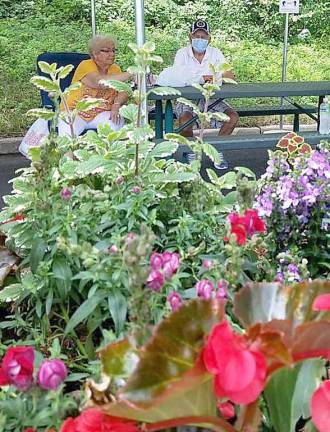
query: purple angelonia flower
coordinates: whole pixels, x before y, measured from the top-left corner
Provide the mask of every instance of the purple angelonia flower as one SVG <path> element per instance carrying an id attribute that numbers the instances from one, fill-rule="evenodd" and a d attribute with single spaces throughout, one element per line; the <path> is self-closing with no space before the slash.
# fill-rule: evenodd
<path id="1" fill-rule="evenodd" d="M 173 291 L 168 295 L 167 299 L 170 304 L 172 311 L 174 312 L 178 310 L 182 304 L 183 303 L 181 295 L 177 292 Z"/>
<path id="2" fill-rule="evenodd" d="M 65 365 L 63 361 L 58 359 L 51 360 L 44 360 L 41 364 L 38 371 L 37 380 L 39 387 L 45 390 L 56 390 L 59 386 L 66 378 L 68 373 Z"/>
<path id="3" fill-rule="evenodd" d="M 283 272 L 279 271 L 278 271 L 275 276 L 274 282 L 283 283 L 284 281 L 284 276 Z"/>
<path id="4" fill-rule="evenodd" d="M 212 293 L 214 289 L 213 285 L 211 281 L 207 279 L 202 279 L 195 285 L 197 296 L 205 299 L 209 299 L 212 297 Z"/>

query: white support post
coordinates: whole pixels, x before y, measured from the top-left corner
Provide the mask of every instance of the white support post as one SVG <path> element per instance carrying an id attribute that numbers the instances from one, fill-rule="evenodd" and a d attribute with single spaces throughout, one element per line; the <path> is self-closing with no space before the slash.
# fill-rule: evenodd
<path id="1" fill-rule="evenodd" d="M 142 47 L 145 42 L 145 33 L 144 10 L 144 0 L 135 0 L 135 19 L 136 41 L 138 47 Z M 142 110 L 142 124 L 147 124 L 147 111 L 146 88 L 146 75 L 144 74 L 141 81 L 139 89 L 141 92 L 143 97 Z"/>
<path id="2" fill-rule="evenodd" d="M 286 82 L 286 72 L 287 62 L 288 42 L 289 21 L 289 13 L 285 13 L 285 21 L 284 40 L 283 51 L 282 72 L 282 82 Z M 281 115 L 280 118 L 280 129 L 284 128 L 283 127 L 283 115 Z M 283 105 L 284 100 L 285 99 L 281 98 L 281 105 Z"/>
<path id="3" fill-rule="evenodd" d="M 93 38 L 96 34 L 96 21 L 95 4 L 95 0 L 91 0 L 91 14 L 92 32 L 92 33 Z"/>

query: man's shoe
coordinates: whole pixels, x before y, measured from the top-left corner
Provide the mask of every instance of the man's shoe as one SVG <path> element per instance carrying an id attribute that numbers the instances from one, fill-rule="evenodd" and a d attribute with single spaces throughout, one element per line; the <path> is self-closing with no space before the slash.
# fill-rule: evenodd
<path id="1" fill-rule="evenodd" d="M 219 152 L 219 155 L 221 159 L 221 162 L 219 163 L 214 163 L 214 167 L 219 170 L 224 170 L 228 169 L 229 165 L 227 161 L 224 157 L 222 152 Z"/>

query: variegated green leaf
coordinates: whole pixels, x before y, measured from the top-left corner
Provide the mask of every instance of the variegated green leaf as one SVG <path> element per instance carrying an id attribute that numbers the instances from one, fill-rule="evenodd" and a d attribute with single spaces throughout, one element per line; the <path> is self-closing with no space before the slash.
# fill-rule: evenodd
<path id="1" fill-rule="evenodd" d="M 179 134 L 173 133 L 167 133 L 166 135 L 165 133 L 165 138 L 168 140 L 176 142 L 182 145 L 187 145 L 187 146 L 191 147 L 192 142 L 190 140 L 183 136 Z"/>
<path id="2" fill-rule="evenodd" d="M 220 121 L 222 122 L 226 122 L 230 120 L 229 116 L 223 113 L 213 112 L 215 113 L 210 113 L 210 117 Z"/>
<path id="3" fill-rule="evenodd" d="M 103 86 L 114 89 L 119 92 L 125 92 L 129 94 L 133 93 L 132 92 L 130 85 L 126 84 L 126 83 L 115 80 L 100 80 L 99 83 Z"/>
<path id="4" fill-rule="evenodd" d="M 137 105 L 131 104 L 127 105 L 125 105 L 121 107 L 119 113 L 120 111 L 121 116 L 122 116 L 127 119 L 133 123 L 135 123 L 137 119 L 138 115 L 138 109 Z"/>
<path id="5" fill-rule="evenodd" d="M 61 79 L 63 79 L 70 74 L 71 71 L 73 70 L 74 66 L 70 64 L 63 67 L 59 68 L 58 78 Z"/>
<path id="6" fill-rule="evenodd" d="M 77 102 L 76 107 L 77 112 L 87 111 L 95 108 L 99 106 L 103 103 L 103 100 L 102 99 L 92 98 L 87 98 Z"/>
<path id="7" fill-rule="evenodd" d="M 181 92 L 178 90 L 174 88 L 164 86 L 166 87 L 158 87 L 154 88 L 148 92 L 148 94 L 159 95 L 163 96 L 164 95 L 181 95 Z"/>
<path id="8" fill-rule="evenodd" d="M 29 115 L 44 119 L 45 120 L 51 120 L 54 116 L 55 113 L 51 110 L 45 108 L 42 108 L 38 109 L 30 109 L 27 113 L 27 115 Z"/>
<path id="9" fill-rule="evenodd" d="M 54 82 L 50 79 L 46 77 L 39 76 L 35 76 L 31 78 L 30 82 L 36 86 L 38 88 L 47 92 L 59 92 L 60 88 L 58 84 Z"/>
<path id="10" fill-rule="evenodd" d="M 215 147 L 208 143 L 204 143 L 202 146 L 202 149 L 203 151 L 213 162 L 218 164 L 221 163 L 222 159 L 222 157 L 216 149 Z"/>
<path id="11" fill-rule="evenodd" d="M 156 145 L 150 153 L 150 155 L 156 158 L 161 158 L 169 156 L 176 152 L 178 145 L 177 143 L 169 142 L 166 142 L 166 141 Z"/>
<path id="12" fill-rule="evenodd" d="M 223 77 L 223 82 L 230 84 L 237 84 L 237 81 L 234 80 L 230 78 Z"/>
<path id="13" fill-rule="evenodd" d="M 76 90 L 80 88 L 82 84 L 79 82 L 75 82 L 77 83 L 73 83 L 68 87 L 64 90 L 63 94 L 66 94 L 74 90 Z"/>
<path id="14" fill-rule="evenodd" d="M 174 173 L 165 173 L 155 174 L 154 179 L 155 183 L 174 183 L 187 182 L 195 180 L 197 175 L 196 173 L 188 172 L 176 172 Z"/>
<path id="15" fill-rule="evenodd" d="M 207 174 L 210 180 L 213 184 L 218 184 L 218 177 L 216 173 L 211 169 L 206 169 Z"/>
<path id="16" fill-rule="evenodd" d="M 58 64 L 54 63 L 51 65 L 48 63 L 43 61 L 39 61 L 38 64 L 38 66 L 42 72 L 47 74 L 51 74 L 55 72 L 57 65 Z M 55 71 L 54 69 L 54 64 L 55 65 Z"/>
<path id="17" fill-rule="evenodd" d="M 183 98 L 178 98 L 177 100 L 178 102 L 188 106 L 195 112 L 193 113 L 199 114 L 200 112 L 200 110 L 196 104 L 195 104 L 191 101 L 187 99 Z"/>

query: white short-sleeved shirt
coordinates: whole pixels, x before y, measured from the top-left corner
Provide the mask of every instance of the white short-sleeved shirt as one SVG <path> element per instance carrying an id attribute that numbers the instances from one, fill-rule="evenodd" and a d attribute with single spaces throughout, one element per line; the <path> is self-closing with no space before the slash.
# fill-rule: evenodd
<path id="1" fill-rule="evenodd" d="M 223 54 L 219 49 L 212 47 L 207 47 L 205 54 L 201 63 L 196 59 L 193 53 L 192 47 L 188 46 L 180 49 L 177 51 L 174 62 L 174 66 L 177 67 L 183 66 L 187 67 L 201 76 L 204 75 L 213 75 L 209 67 L 210 64 L 213 64 L 217 66 L 227 62 Z"/>

